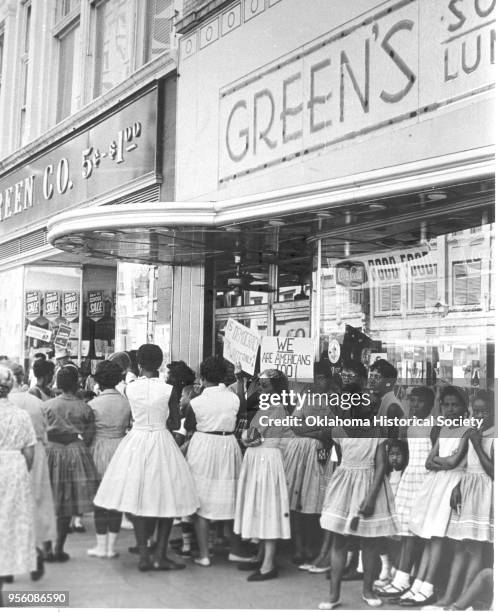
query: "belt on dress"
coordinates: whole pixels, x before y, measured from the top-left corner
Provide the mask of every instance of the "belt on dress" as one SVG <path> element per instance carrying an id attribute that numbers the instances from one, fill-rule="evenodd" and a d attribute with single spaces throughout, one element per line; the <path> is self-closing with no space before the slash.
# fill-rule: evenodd
<path id="1" fill-rule="evenodd" d="M 199 432 L 202 433 L 211 434 L 213 435 L 226 436 L 233 435 L 234 433 L 234 431 L 205 431 L 203 432 Z"/>
<path id="2" fill-rule="evenodd" d="M 67 445 L 77 441 L 79 439 L 77 433 L 59 433 L 51 431 L 48 431 L 47 434 L 48 441 L 62 444 Z"/>

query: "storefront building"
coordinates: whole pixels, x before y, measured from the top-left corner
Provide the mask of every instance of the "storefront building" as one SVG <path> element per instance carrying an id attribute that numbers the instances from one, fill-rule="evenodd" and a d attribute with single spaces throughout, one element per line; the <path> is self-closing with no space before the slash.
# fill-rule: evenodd
<path id="1" fill-rule="evenodd" d="M 202 356 L 222 351 L 223 330 L 231 317 L 262 336 L 314 338 L 314 358 L 328 358 L 333 365 L 351 357 L 369 363 L 377 355 L 386 356 L 409 384 L 440 379 L 473 387 L 491 386 L 494 372 L 494 120 L 495 0 L 466 0 L 457 8 L 447 0 L 402 0 L 346 2 L 313 1 L 313 8 L 299 0 L 218 0 L 192 4 L 176 24 L 179 35 L 179 74 L 176 125 L 176 168 L 174 200 L 140 205 L 113 205 L 64 213 L 49 221 L 49 241 L 61 250 L 74 250 L 75 236 L 79 252 L 155 264 L 158 274 L 171 274 L 170 319 L 161 334 L 170 341 L 171 354 L 196 367 Z"/>
<path id="2" fill-rule="evenodd" d="M 0 2 L 0 119 L 2 127 L 0 177 L 0 353 L 25 364 L 36 352 L 67 355 L 90 370 L 92 361 L 105 358 L 129 337 L 135 344 L 145 342 L 156 301 L 148 294 L 152 271 L 147 267 L 133 267 L 134 277 L 119 267 L 117 260 L 104 252 L 86 256 L 80 251 L 77 237 L 64 253 L 47 242 L 47 221 L 63 211 L 121 203 L 172 199 L 174 186 L 174 153 L 176 93 L 176 70 L 172 33 L 174 3 L 105 1 L 89 2 L 55 0 L 48 2 Z"/>

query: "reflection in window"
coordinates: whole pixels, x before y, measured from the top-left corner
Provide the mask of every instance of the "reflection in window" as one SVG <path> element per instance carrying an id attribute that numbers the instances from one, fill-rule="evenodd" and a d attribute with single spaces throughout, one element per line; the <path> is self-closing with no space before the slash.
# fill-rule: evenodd
<path id="1" fill-rule="evenodd" d="M 105 0 L 97 5 L 95 18 L 96 32 L 95 70 L 94 96 L 97 97 L 123 81 L 132 72 L 132 51 L 134 20 L 130 0 Z"/>
<path id="2" fill-rule="evenodd" d="M 57 109 L 56 121 L 58 122 L 76 111 L 81 105 L 81 92 L 80 87 L 81 77 L 80 68 L 81 64 L 79 60 L 80 36 L 79 15 L 70 29 L 66 29 L 58 36 L 59 50 L 59 63 L 58 86 Z"/>

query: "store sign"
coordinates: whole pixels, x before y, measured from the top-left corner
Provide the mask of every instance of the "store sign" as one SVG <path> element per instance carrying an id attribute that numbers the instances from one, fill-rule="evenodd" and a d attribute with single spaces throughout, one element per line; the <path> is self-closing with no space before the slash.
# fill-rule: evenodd
<path id="1" fill-rule="evenodd" d="M 96 198 L 156 170 L 157 91 L 153 90 L 87 130 L 67 140 L 49 152 L 29 161 L 27 165 L 10 172 L 0 178 L 0 237 L 46 219 L 59 212 Z"/>
<path id="2" fill-rule="evenodd" d="M 44 293 L 44 317 L 49 320 L 53 321 L 60 317 L 61 312 L 60 305 L 60 295 L 58 291 L 49 291 Z"/>
<path id="3" fill-rule="evenodd" d="M 25 315 L 28 320 L 33 321 L 41 316 L 41 297 L 39 291 L 27 291 L 25 295 Z"/>
<path id="4" fill-rule="evenodd" d="M 232 318 L 229 318 L 224 329 L 224 340 L 223 357 L 235 365 L 240 364 L 244 372 L 253 375 L 255 370 L 256 359 L 260 341 L 259 335 L 247 327 L 242 325 Z"/>
<path id="5" fill-rule="evenodd" d="M 26 327 L 26 336 L 32 338 L 42 341 L 46 342 L 50 342 L 52 335 L 52 331 L 30 324 Z"/>
<path id="6" fill-rule="evenodd" d="M 54 340 L 54 347 L 57 349 L 66 349 L 68 345 L 72 330 L 71 326 L 64 324 L 60 324 L 57 330 Z"/>
<path id="7" fill-rule="evenodd" d="M 367 281 L 367 276 L 365 266 L 362 261 L 344 261 L 335 265 L 336 273 L 336 283 L 348 288 L 360 287 Z"/>
<path id="8" fill-rule="evenodd" d="M 364 137 L 378 130 L 397 129 L 399 125 L 436 112 L 443 112 L 448 105 L 494 88 L 495 38 L 495 0 L 390 0 L 335 28 L 325 35 L 232 83 L 220 91 L 220 153 L 219 178 L 220 183 L 334 147 L 343 147 L 345 142 Z"/>
<path id="9" fill-rule="evenodd" d="M 104 300 L 103 291 L 88 291 L 88 317 L 96 322 L 104 317 Z"/>
<path id="10" fill-rule="evenodd" d="M 308 381 L 313 380 L 314 346 L 314 341 L 312 338 L 278 337 L 263 337 L 261 347 L 260 370 L 263 371 L 267 369 L 276 369 L 285 373 L 288 378 L 293 380 Z"/>
<path id="11" fill-rule="evenodd" d="M 75 291 L 71 291 L 67 292 L 64 292 L 62 298 L 63 317 L 68 321 L 73 321 L 77 319 L 79 315 L 79 303 L 80 299 L 79 292 Z"/>

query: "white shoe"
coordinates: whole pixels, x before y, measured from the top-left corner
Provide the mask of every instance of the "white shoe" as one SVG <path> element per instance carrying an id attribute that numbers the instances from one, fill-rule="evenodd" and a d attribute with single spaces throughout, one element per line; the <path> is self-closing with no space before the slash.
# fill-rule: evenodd
<path id="1" fill-rule="evenodd" d="M 103 551 L 97 546 L 95 548 L 87 550 L 87 555 L 91 557 L 103 558 L 107 558 L 107 552 Z"/>
<path id="2" fill-rule="evenodd" d="M 103 558 L 107 558 L 107 546 L 108 538 L 107 534 L 103 535 L 96 534 L 97 545 L 94 548 L 87 550 L 87 555 L 92 557 Z"/>
<path id="3" fill-rule="evenodd" d="M 335 602 L 322 602 L 318 604 L 318 609 L 321 610 L 332 610 L 336 608 L 341 605 L 341 601 L 339 600 Z"/>
<path id="4" fill-rule="evenodd" d="M 209 558 L 202 558 L 198 557 L 193 559 L 194 563 L 195 563 L 203 567 L 207 567 L 211 566 L 211 562 Z"/>
<path id="5" fill-rule="evenodd" d="M 243 562 L 252 562 L 257 561 L 257 559 L 254 555 L 252 556 L 246 557 L 234 554 L 235 553 L 229 553 L 228 557 L 228 561 L 231 562 L 238 562 L 236 563 Z"/>
<path id="6" fill-rule="evenodd" d="M 121 528 L 127 530 L 132 530 L 135 528 L 134 527 L 131 521 L 129 521 L 123 514 L 123 517 L 121 523 Z"/>

